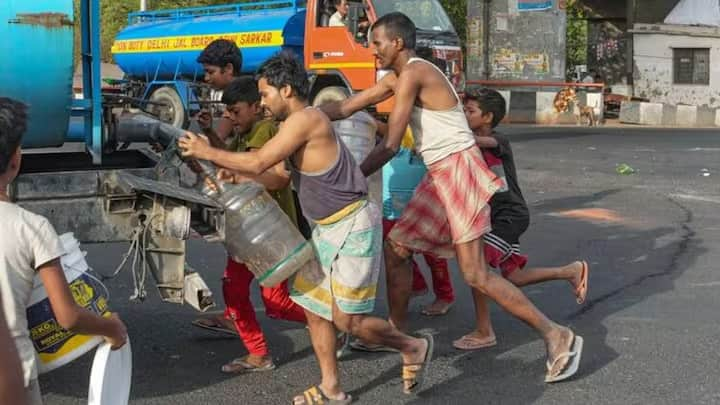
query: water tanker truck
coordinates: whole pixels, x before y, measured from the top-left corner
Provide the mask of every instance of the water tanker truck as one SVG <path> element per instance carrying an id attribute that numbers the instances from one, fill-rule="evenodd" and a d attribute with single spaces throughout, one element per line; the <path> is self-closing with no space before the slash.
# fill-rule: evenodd
<path id="1" fill-rule="evenodd" d="M 311 101 L 325 92 L 354 92 L 371 86 L 384 72 L 378 70 L 360 21 L 366 19 L 371 23 L 388 12 L 399 10 L 411 16 L 418 28 L 418 50 L 436 57 L 456 85 L 462 86 L 462 58 L 458 38 L 438 0 L 370 0 L 351 2 L 347 27 L 328 27 L 332 0 L 274 0 L 209 7 L 130 13 L 127 27 L 119 33 L 112 48 L 114 58 L 127 77 L 118 83 L 121 92 L 103 93 L 100 65 L 100 0 L 80 0 L 79 14 L 74 13 L 73 0 L 8 1 L 0 9 L 0 51 L 4 58 L 0 66 L 0 97 L 15 98 L 29 105 L 29 126 L 23 140 L 24 157 L 20 175 L 10 188 L 9 195 L 20 205 L 49 219 L 59 233 L 71 232 L 82 243 L 128 242 L 139 258 L 134 269 L 139 277 L 146 272 L 154 277 L 159 295 L 165 302 L 188 303 L 203 311 L 212 305 L 211 295 L 200 276 L 185 265 L 185 242 L 192 234 L 215 242 L 224 240 L 224 214 L 221 206 L 191 188 L 197 176 L 148 149 L 127 146 L 149 141 L 154 130 L 147 113 L 176 127 L 186 127 L 193 113 L 215 97 L 202 82 L 204 72 L 195 59 L 206 44 L 218 37 L 233 39 L 243 52 L 243 72 L 252 73 L 269 55 L 286 48 L 301 58 L 312 77 Z M 82 95 L 73 95 L 73 63 L 82 65 Z M 76 33 L 79 38 L 79 61 L 74 61 Z M 379 113 L 389 112 L 389 104 L 376 106 Z M 79 33 L 74 32 L 74 21 L 79 20 Z M 143 297 L 142 287 L 135 296 Z"/>
<path id="2" fill-rule="evenodd" d="M 458 36 L 438 0 L 378 0 L 350 1 L 346 27 L 331 27 L 328 22 L 334 10 L 331 0 L 270 0 L 215 6 L 129 13 L 127 27 L 118 33 L 112 49 L 114 59 L 126 75 L 128 92 L 136 98 L 149 101 L 148 109 L 177 126 L 187 126 L 190 116 L 206 102 L 214 98 L 209 90 L 201 84 L 204 72 L 196 60 L 203 48 L 213 40 L 224 37 L 235 42 L 241 50 L 243 59 L 242 72 L 251 74 L 271 55 L 282 49 L 290 50 L 303 60 L 306 68 L 313 76 L 310 98 L 311 102 L 324 91 L 337 91 L 338 87 L 350 93 L 372 86 L 382 72 L 377 70 L 373 52 L 368 43 L 368 33 L 361 28 L 361 21 L 371 22 L 392 11 L 403 11 L 417 24 L 418 52 L 441 60 L 447 74 L 460 90 L 463 85 L 462 54 Z M 378 112 L 389 113 L 390 103 L 378 106 Z"/>

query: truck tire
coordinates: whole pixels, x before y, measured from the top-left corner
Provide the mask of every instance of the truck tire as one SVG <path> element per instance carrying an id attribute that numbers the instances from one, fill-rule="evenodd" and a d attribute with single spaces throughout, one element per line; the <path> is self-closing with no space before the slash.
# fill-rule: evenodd
<path id="1" fill-rule="evenodd" d="M 186 128 L 188 122 L 184 106 L 182 101 L 176 90 L 172 87 L 168 86 L 162 86 L 154 91 L 148 99 L 155 103 L 162 103 L 166 105 L 149 104 L 148 111 L 159 118 L 163 121 L 169 123 L 178 128 Z"/>
<path id="2" fill-rule="evenodd" d="M 330 86 L 322 89 L 317 93 L 312 102 L 313 107 L 317 107 L 326 103 L 336 101 L 341 101 L 350 97 L 350 93 L 345 87 L 339 86 Z"/>

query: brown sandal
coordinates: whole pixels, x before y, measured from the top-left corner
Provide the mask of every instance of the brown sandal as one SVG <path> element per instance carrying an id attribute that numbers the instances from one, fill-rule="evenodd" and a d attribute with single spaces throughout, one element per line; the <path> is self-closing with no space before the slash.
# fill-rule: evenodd
<path id="1" fill-rule="evenodd" d="M 426 374 L 433 355 L 434 347 L 434 341 L 433 336 L 427 333 L 423 333 L 419 335 L 428 342 L 428 345 L 424 361 L 422 363 L 404 364 L 402 368 L 403 392 L 410 395 L 415 394 L 420 391 L 424 383 Z"/>
<path id="2" fill-rule="evenodd" d="M 343 405 L 350 404 L 353 400 L 352 396 L 346 393 L 344 399 L 332 399 L 326 396 L 319 386 L 313 386 L 304 391 L 302 394 L 294 398 L 293 405 Z M 301 403 L 297 402 L 298 399 L 303 399 Z"/>

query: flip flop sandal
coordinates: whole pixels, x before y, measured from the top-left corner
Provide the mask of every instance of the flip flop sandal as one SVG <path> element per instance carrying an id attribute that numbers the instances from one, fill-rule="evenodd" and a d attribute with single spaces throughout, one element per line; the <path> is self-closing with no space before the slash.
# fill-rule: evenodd
<path id="1" fill-rule="evenodd" d="M 492 347 L 497 345 L 497 341 L 495 337 L 489 340 L 483 339 L 478 338 L 474 336 L 468 334 L 454 341 L 453 345 L 456 349 L 469 351 Z"/>
<path id="2" fill-rule="evenodd" d="M 261 366 L 254 365 L 249 363 L 243 358 L 236 358 L 228 364 L 222 366 L 221 371 L 228 374 L 241 374 L 259 372 L 271 371 L 275 369 L 276 365 L 271 361 L 265 365 Z"/>
<path id="3" fill-rule="evenodd" d="M 212 331 L 217 333 L 221 333 L 234 336 L 239 336 L 236 330 L 232 330 L 227 328 L 220 322 L 216 319 L 208 318 L 202 318 L 193 320 L 192 325 L 203 329 Z"/>
<path id="4" fill-rule="evenodd" d="M 335 399 L 331 399 L 325 395 L 322 391 L 319 386 L 313 386 L 304 391 L 301 395 L 303 401 L 300 405 L 343 405 L 350 404 L 353 400 L 352 396 L 346 393 L 346 398 L 341 400 Z M 295 399 L 292 404 L 296 404 Z"/>
<path id="5" fill-rule="evenodd" d="M 454 303 L 450 302 L 452 303 L 447 303 L 447 304 L 443 309 L 439 310 L 430 310 L 426 308 L 421 311 L 422 314 L 426 316 L 442 316 L 447 314 L 448 312 L 452 307 Z"/>
<path id="6" fill-rule="evenodd" d="M 576 335 L 574 337 L 572 346 L 570 351 L 562 353 L 551 363 L 547 361 L 546 365 L 548 372 L 546 375 L 545 382 L 550 383 L 559 382 L 567 379 L 573 376 L 578 370 L 583 348 L 583 337 Z M 569 358 L 567 363 L 564 368 L 556 375 L 552 376 L 550 373 L 559 360 L 564 359 L 565 358 Z"/>
<path id="7" fill-rule="evenodd" d="M 381 352 L 397 353 L 398 350 L 390 347 L 379 345 L 374 345 L 366 344 L 360 340 L 356 340 L 350 343 L 350 348 L 357 351 L 370 352 L 374 353 Z"/>
<path id="8" fill-rule="evenodd" d="M 403 392 L 410 395 L 415 394 L 421 390 L 424 383 L 428 368 L 433 356 L 434 346 L 434 340 L 433 336 L 427 333 L 421 333 L 419 336 L 427 340 L 428 346 L 423 363 L 405 364 L 402 367 Z"/>
<path id="9" fill-rule="evenodd" d="M 581 280 L 575 291 L 577 298 L 576 300 L 577 304 L 583 304 L 587 296 L 588 285 L 589 267 L 588 263 L 585 261 L 581 261 L 582 267 Z"/>

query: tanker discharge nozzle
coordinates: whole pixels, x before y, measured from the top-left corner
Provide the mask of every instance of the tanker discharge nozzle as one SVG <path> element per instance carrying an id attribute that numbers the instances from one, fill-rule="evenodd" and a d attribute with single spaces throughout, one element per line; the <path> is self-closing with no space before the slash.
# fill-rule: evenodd
<path id="1" fill-rule="evenodd" d="M 119 143 L 139 142 L 158 143 L 165 151 L 164 157 L 170 164 L 177 165 L 181 163 L 190 164 L 194 171 L 198 173 L 205 181 L 209 181 L 216 192 L 222 191 L 221 185 L 215 177 L 216 171 L 212 163 L 201 160 L 186 161 L 182 158 L 181 151 L 178 145 L 178 141 L 187 131 L 161 121 L 155 117 L 144 113 L 130 113 L 119 115 L 116 125 L 115 138 Z"/>

